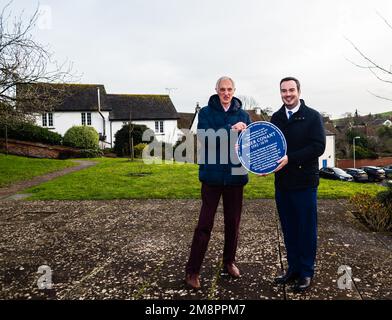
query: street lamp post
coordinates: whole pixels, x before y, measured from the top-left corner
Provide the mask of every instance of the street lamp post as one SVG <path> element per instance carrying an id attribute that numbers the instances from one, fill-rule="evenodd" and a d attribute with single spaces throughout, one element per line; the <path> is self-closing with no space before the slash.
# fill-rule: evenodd
<path id="1" fill-rule="evenodd" d="M 356 153 L 355 148 L 355 140 L 357 139 L 361 139 L 359 138 L 361 137 L 357 136 L 353 138 L 353 164 L 354 168 L 356 168 L 355 157 L 355 151 Z"/>

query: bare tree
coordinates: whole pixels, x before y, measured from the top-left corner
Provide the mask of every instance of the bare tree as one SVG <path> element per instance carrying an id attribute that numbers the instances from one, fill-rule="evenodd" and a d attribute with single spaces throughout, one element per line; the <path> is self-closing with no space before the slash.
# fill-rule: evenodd
<path id="1" fill-rule="evenodd" d="M 323 111 L 321 112 L 320 113 L 324 119 L 330 120 L 331 116 L 331 114 L 327 112 Z"/>
<path id="2" fill-rule="evenodd" d="M 259 106 L 259 104 L 255 98 L 251 96 L 243 95 L 239 95 L 238 98 L 239 99 L 241 100 L 244 110 L 250 110 L 254 109 L 254 108 Z"/>
<path id="3" fill-rule="evenodd" d="M 50 110 L 63 99 L 65 92 L 65 86 L 50 86 L 50 84 L 57 83 L 65 83 L 69 81 L 74 77 L 71 73 L 72 65 L 67 62 L 60 64 L 52 59 L 53 54 L 44 46 L 34 40 L 32 33 L 39 17 L 39 10 L 37 9 L 32 16 L 26 19 L 22 13 L 13 18 L 11 7 L 12 1 L 1 10 L 0 17 L 0 124 L 9 124 L 18 121 L 22 121 L 31 120 L 35 114 L 46 112 Z"/>
<path id="4" fill-rule="evenodd" d="M 383 82 L 392 84 L 392 72 L 391 68 L 382 65 L 376 62 L 376 59 L 370 57 L 361 50 L 357 45 L 353 43 L 350 39 L 346 38 L 347 41 L 352 45 L 355 50 L 360 56 L 362 60 L 362 63 L 357 63 L 352 61 L 348 59 L 347 60 L 356 66 L 360 68 L 367 69 L 379 80 Z M 377 12 L 377 15 L 384 21 L 388 28 L 392 29 L 392 25 L 388 21 L 387 19 L 383 17 L 380 13 Z M 386 100 L 392 101 L 392 97 L 387 97 L 381 96 L 369 91 L 373 95 L 378 98 Z"/>

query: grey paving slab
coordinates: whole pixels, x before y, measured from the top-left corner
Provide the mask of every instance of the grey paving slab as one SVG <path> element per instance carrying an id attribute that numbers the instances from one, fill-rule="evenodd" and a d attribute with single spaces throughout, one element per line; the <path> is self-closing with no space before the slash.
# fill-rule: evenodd
<path id="1" fill-rule="evenodd" d="M 311 291 L 304 295 L 294 295 L 289 288 L 273 286 L 272 279 L 284 269 L 286 264 L 284 247 L 273 200 L 245 200 L 237 257 L 237 264 L 243 274 L 240 279 L 232 279 L 220 274 L 224 235 L 222 206 L 219 207 L 209 247 L 201 270 L 202 290 L 195 292 L 184 287 L 184 270 L 200 208 L 200 200 L 118 200 L 114 201 L 0 201 L 0 299 L 239 299 L 262 299 L 391 299 L 392 278 L 391 267 L 391 235 L 371 232 L 361 225 L 350 212 L 347 201 L 319 200 L 319 247 L 316 274 Z M 52 270 L 53 289 L 40 291 L 36 283 L 41 275 L 37 271 L 41 265 L 48 265 Z M 338 268 L 344 264 L 352 268 L 352 290 L 342 290 L 338 288 Z"/>

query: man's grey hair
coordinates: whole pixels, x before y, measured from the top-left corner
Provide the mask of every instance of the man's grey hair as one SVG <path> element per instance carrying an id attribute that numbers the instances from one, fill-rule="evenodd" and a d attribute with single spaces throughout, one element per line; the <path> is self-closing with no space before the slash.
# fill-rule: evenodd
<path id="1" fill-rule="evenodd" d="M 221 77 L 217 80 L 216 86 L 216 90 L 218 90 L 221 82 L 225 80 L 227 80 L 231 81 L 232 85 L 233 85 L 233 89 L 235 89 L 235 83 L 233 79 L 229 77 L 225 76 Z"/>

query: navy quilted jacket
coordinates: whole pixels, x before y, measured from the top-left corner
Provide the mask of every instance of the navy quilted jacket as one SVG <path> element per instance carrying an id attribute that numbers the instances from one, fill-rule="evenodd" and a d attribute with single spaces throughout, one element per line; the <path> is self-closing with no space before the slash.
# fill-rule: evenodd
<path id="1" fill-rule="evenodd" d="M 237 98 L 233 97 L 229 110 L 225 112 L 220 102 L 219 96 L 217 94 L 210 97 L 208 105 L 200 110 L 198 117 L 198 139 L 200 143 L 199 172 L 199 180 L 210 185 L 245 185 L 248 181 L 248 176 L 243 168 L 242 169 L 242 174 L 238 174 L 238 168 L 242 167 L 236 155 L 230 157 L 230 153 L 236 154 L 234 147 L 239 134 L 234 134 L 230 127 L 239 122 L 245 122 L 248 126 L 251 122 L 248 113 L 243 110 L 241 101 Z M 206 129 L 212 132 L 227 133 L 226 137 L 221 139 L 217 137 L 213 139 L 206 139 L 204 134 Z M 223 154 L 220 149 L 223 144 Z M 234 173 L 232 168 L 236 168 Z"/>

